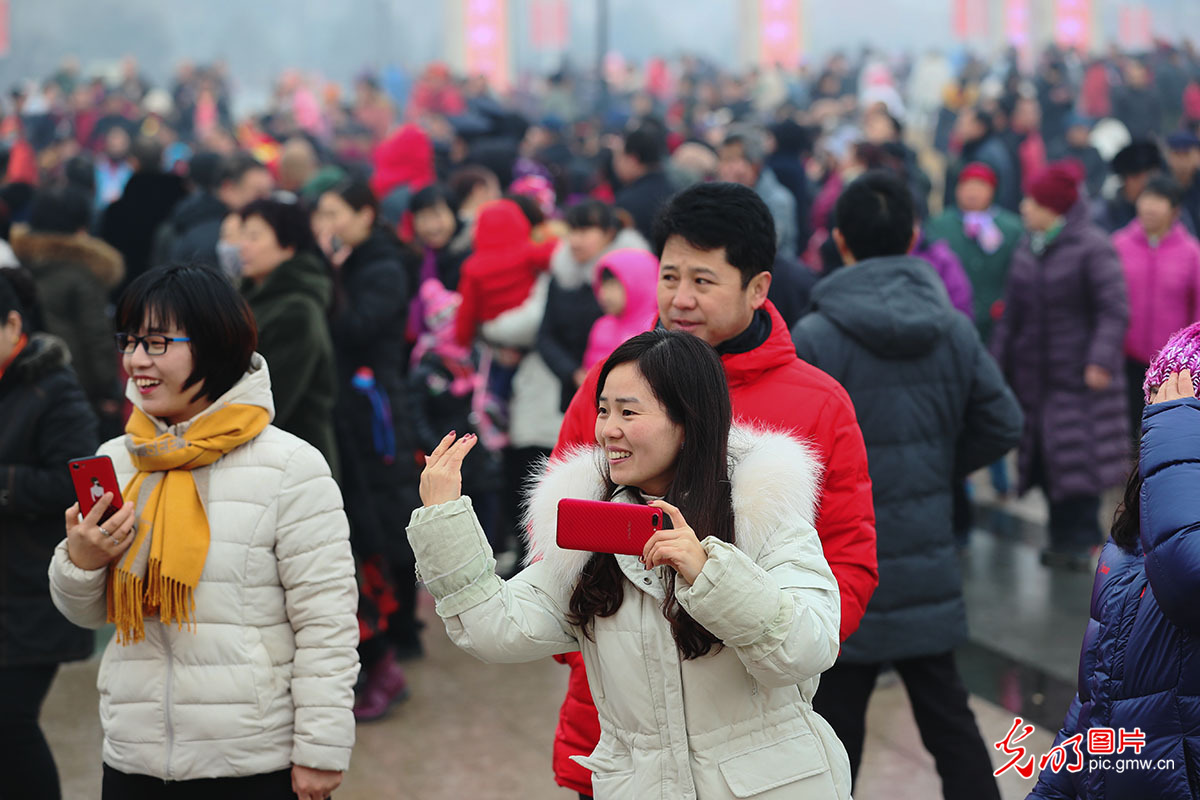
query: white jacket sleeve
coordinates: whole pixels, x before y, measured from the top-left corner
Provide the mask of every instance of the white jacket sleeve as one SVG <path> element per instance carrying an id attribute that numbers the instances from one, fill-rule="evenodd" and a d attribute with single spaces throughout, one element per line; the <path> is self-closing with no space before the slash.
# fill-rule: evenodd
<path id="1" fill-rule="evenodd" d="M 91 570 L 83 570 L 72 563 L 68 554 L 67 541 L 64 537 L 55 550 L 49 566 L 49 582 L 52 601 L 65 618 L 77 626 L 93 629 L 101 628 L 107 621 L 107 567 Z"/>
<path id="2" fill-rule="evenodd" d="M 338 771 L 347 770 L 355 737 L 353 690 L 359 670 L 357 608 L 358 599 L 355 566 L 349 543 L 349 528 L 339 491 L 322 456 L 307 445 L 297 450 L 287 463 L 279 498 L 275 551 L 288 617 L 295 634 L 295 649 L 291 686 L 295 715 L 292 763 L 311 768 Z"/>
<path id="3" fill-rule="evenodd" d="M 495 575 L 495 561 L 468 496 L 454 501 L 413 511 L 407 535 L 415 553 L 419 575 L 435 598 L 437 613 L 443 618 L 450 638 L 461 648 L 487 663 L 520 663 L 579 649 L 576 630 L 566 621 L 570 588 L 556 585 L 542 564 L 532 565 L 507 582 Z"/>
<path id="4" fill-rule="evenodd" d="M 736 653 L 750 674 L 766 687 L 781 687 L 803 682 L 832 667 L 839 652 L 840 601 L 836 582 L 824 558 L 816 531 L 803 522 L 779 532 L 763 549 L 757 563 L 737 547 L 710 536 L 702 542 L 709 558 L 692 586 L 676 576 L 676 597 L 685 611 Z"/>

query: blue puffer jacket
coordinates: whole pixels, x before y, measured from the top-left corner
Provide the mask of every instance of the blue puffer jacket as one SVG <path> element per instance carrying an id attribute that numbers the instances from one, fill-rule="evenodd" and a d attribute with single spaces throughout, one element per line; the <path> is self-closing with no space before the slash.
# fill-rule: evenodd
<path id="1" fill-rule="evenodd" d="M 1127 553 L 1110 540 L 1102 553 L 1093 590 L 1090 619 L 1083 644 L 1077 693 L 1055 744 L 1082 732 L 1084 758 L 1088 728 L 1142 729 L 1146 742 L 1139 755 L 1131 751 L 1097 758 L 1147 760 L 1150 768 L 1087 769 L 1077 773 L 1043 771 L 1030 797 L 1046 800 L 1200 799 L 1200 400 L 1188 399 L 1149 406 L 1144 414 L 1141 450 L 1141 535 L 1138 553 Z M 1174 766 L 1160 767 L 1160 760 L 1169 760 Z"/>

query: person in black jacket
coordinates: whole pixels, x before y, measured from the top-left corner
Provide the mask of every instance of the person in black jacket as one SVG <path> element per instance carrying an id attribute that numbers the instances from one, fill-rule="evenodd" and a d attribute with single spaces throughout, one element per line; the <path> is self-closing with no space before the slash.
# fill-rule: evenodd
<path id="1" fill-rule="evenodd" d="M 194 157 L 193 176 L 199 190 L 195 194 L 179 202 L 174 211 L 156 238 L 155 263 L 196 263 L 216 269 L 218 265 L 217 244 L 220 239 L 221 224 L 230 213 L 238 211 L 254 200 L 269 197 L 273 187 L 273 178 L 265 166 L 248 153 L 239 153 L 227 158 L 218 160 L 215 166 L 209 162 L 213 154 L 201 153 Z"/>
<path id="2" fill-rule="evenodd" d="M 126 185 L 121 196 L 105 210 L 99 228 L 99 237 L 122 253 L 125 264 L 125 277 L 110 294 L 115 300 L 129 283 L 154 266 L 151 260 L 155 230 L 173 213 L 176 206 L 186 195 L 186 187 L 182 177 L 163 171 L 163 147 L 155 141 L 147 138 L 140 138 L 135 142 L 131 151 L 131 159 L 135 164 L 135 171 Z"/>
<path id="3" fill-rule="evenodd" d="M 812 311 L 792 331 L 799 356 L 835 378 L 851 396 L 866 443 L 878 534 L 879 583 L 857 631 L 844 642 L 838 662 L 822 676 L 813 707 L 828 720 L 848 750 L 853 776 L 861 760 L 867 704 L 880 669 L 890 661 L 904 681 L 924 744 L 933 754 L 946 797 L 1000 798 L 987 749 L 967 703 L 968 695 L 956 668 L 952 650 L 966 639 L 966 616 L 952 520 L 952 487 L 970 472 L 992 463 L 1020 441 L 1023 415 L 998 366 L 981 343 L 970 319 L 953 308 L 937 274 L 925 261 L 907 255 L 914 238 L 913 201 L 903 181 L 889 172 L 872 170 L 851 184 L 839 198 L 833 237 L 847 266 L 819 281 L 812 294 Z"/>
<path id="4" fill-rule="evenodd" d="M 415 560 L 404 536 L 395 535 L 396 514 L 417 500 L 417 474 L 406 389 L 407 349 L 405 336 L 408 296 L 399 240 L 378 222 L 378 202 L 366 181 L 350 178 L 321 195 L 316 213 L 317 237 L 331 255 L 342 297 L 330 321 L 338 380 L 334 425 L 346 511 L 351 525 L 351 541 L 361 562 L 391 584 L 395 594 L 380 601 L 379 609 L 398 603 L 398 608 L 377 623 L 375 631 L 359 646 L 366 679 L 354 711 L 360 720 L 383 716 L 390 702 L 407 693 L 403 675 L 394 662 L 397 655 L 420 655 L 421 649 L 415 613 L 416 595 Z"/>
<path id="5" fill-rule="evenodd" d="M 981 108 L 965 108 L 955 123 L 955 130 L 962 143 L 961 152 L 948 169 L 945 184 L 944 207 L 954 206 L 958 175 L 967 164 L 981 162 L 989 166 L 997 177 L 996 204 L 1015 213 L 1019 208 L 1021 193 L 1018 167 L 996 132 L 992 115 Z"/>
<path id="6" fill-rule="evenodd" d="M 39 712 L 60 663 L 88 658 L 93 650 L 93 634 L 66 621 L 50 601 L 47 567 L 64 528 L 62 510 L 76 501 L 66 461 L 94 453 L 98 445 L 97 420 L 71 368 L 66 344 L 51 335 L 30 332 L 26 320 L 32 310 L 32 282 L 20 267 L 0 269 L 0 533 L 0 677 L 0 764 L 23 797 L 56 799 L 61 795 L 55 763 L 38 723 Z M 14 285 L 20 279 L 22 291 Z"/>
<path id="7" fill-rule="evenodd" d="M 661 166 L 666 150 L 665 136 L 657 124 L 644 123 L 639 127 L 627 133 L 621 151 L 613 153 L 613 170 L 624 187 L 615 195 L 615 205 L 632 215 L 637 231 L 648 241 L 652 239 L 654 221 L 659 211 L 676 191 Z"/>

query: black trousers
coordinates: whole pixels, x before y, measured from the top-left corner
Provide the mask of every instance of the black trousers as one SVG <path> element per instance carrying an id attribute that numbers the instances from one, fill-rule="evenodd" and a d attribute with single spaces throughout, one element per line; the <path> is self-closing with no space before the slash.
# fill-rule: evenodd
<path id="1" fill-rule="evenodd" d="M 1049 532 L 1051 549 L 1061 552 L 1085 552 L 1102 541 L 1098 518 L 1100 499 L 1099 495 L 1082 495 L 1049 502 Z"/>
<path id="2" fill-rule="evenodd" d="M 902 660 L 893 663 L 906 688 L 924 746 L 934 757 L 946 800 L 999 800 L 1000 796 L 987 748 L 981 736 L 974 716 L 967 703 L 968 693 L 958 673 L 952 651 L 942 654 Z M 829 722 L 847 750 L 853 780 L 857 774 L 862 759 L 867 706 L 883 663 L 853 664 L 839 662 L 822 675 L 814 703 L 815 710 Z"/>
<path id="3" fill-rule="evenodd" d="M 123 773 L 104 763 L 103 769 L 102 800 L 214 800 L 296 800 L 297 795 L 291 790 L 291 769 L 276 772 L 236 778 L 222 778 L 167 782 L 152 776 Z"/>
<path id="4" fill-rule="evenodd" d="M 52 755 L 39 724 L 40 710 L 58 669 L 58 664 L 0 667 L 0 772 L 8 777 L 0 791 L 0 798 L 43 798 L 57 800 L 61 796 L 58 775 Z M 13 795 L 6 794 L 11 788 Z"/>
<path id="5" fill-rule="evenodd" d="M 1141 440 L 1142 422 L 1142 417 L 1145 406 L 1145 398 L 1143 386 L 1148 368 L 1148 364 L 1127 357 L 1125 363 L 1125 369 L 1128 401 L 1131 425 L 1130 429 L 1136 452 Z"/>
<path id="6" fill-rule="evenodd" d="M 503 494 L 501 514 L 501 525 L 506 541 L 498 543 L 507 549 L 510 543 L 506 538 L 511 535 L 511 547 L 515 549 L 519 560 L 525 557 L 525 542 L 524 533 L 521 525 L 522 505 L 529 482 L 542 459 L 549 456 L 550 450 L 537 447 L 510 448 L 504 450 L 504 467 L 505 489 Z"/>

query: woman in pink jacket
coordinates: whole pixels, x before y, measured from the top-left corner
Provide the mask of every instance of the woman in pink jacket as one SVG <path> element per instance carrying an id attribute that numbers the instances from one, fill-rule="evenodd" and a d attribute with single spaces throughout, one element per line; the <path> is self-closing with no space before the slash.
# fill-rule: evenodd
<path id="1" fill-rule="evenodd" d="M 1137 217 L 1129 225 L 1113 234 L 1113 244 L 1121 259 L 1126 277 L 1130 310 L 1130 322 L 1124 346 L 1133 431 L 1140 432 L 1144 399 L 1140 390 L 1148 364 L 1174 332 L 1200 319 L 1200 245 L 1179 220 L 1181 193 L 1179 185 L 1169 177 L 1152 178 L 1137 200 Z"/>

